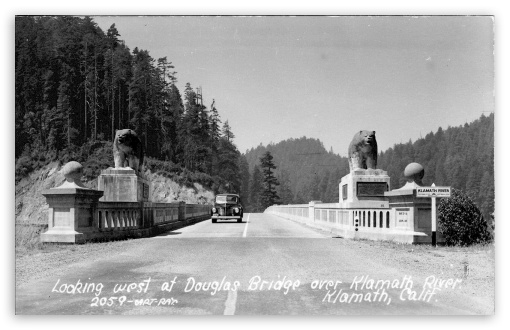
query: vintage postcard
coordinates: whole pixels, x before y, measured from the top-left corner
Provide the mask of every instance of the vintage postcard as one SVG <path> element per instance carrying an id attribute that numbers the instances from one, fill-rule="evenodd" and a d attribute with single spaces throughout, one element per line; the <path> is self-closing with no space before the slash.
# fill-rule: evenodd
<path id="1" fill-rule="evenodd" d="M 15 314 L 20 315 L 314 315 L 495 315 L 494 46 L 494 16 L 15 16 L 15 113 L 16 253 Z"/>

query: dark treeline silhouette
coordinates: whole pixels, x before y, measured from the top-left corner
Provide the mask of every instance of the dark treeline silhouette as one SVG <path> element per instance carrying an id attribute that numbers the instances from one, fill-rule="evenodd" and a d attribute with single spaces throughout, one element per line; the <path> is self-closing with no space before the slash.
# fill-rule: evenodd
<path id="1" fill-rule="evenodd" d="M 423 165 L 425 169 L 424 185 L 447 185 L 463 191 L 470 196 L 488 220 L 494 211 L 494 114 L 480 118 L 469 124 L 457 127 L 439 128 L 436 133 L 430 133 L 413 143 L 397 144 L 378 155 L 378 168 L 388 171 L 391 178 L 391 189 L 401 188 L 405 183 L 403 172 L 406 166 L 413 161 Z M 260 176 L 259 170 L 254 172 L 254 167 L 259 166 L 259 158 L 267 151 L 271 152 L 276 169 L 275 173 L 280 183 L 277 189 L 282 204 L 295 203 L 307 203 L 312 200 L 320 200 L 324 202 L 338 202 L 338 185 L 342 176 L 349 172 L 348 159 L 327 151 L 319 140 L 303 137 L 298 139 L 290 139 L 266 146 L 260 145 L 247 151 L 245 156 L 249 166 L 250 175 L 253 183 L 255 176 Z"/>
<path id="2" fill-rule="evenodd" d="M 150 56 L 149 51 L 135 48 L 132 52 L 120 38 L 121 34 L 113 24 L 105 34 L 92 19 L 67 16 L 49 17 L 20 16 L 15 18 L 15 139 L 16 181 L 25 176 L 33 170 L 54 160 L 63 162 L 72 159 L 88 163 L 89 176 L 98 174 L 99 169 L 112 165 L 108 154 L 117 129 L 132 128 L 140 137 L 148 157 L 146 165 L 151 169 L 179 177 L 189 184 L 191 179 L 203 183 L 217 191 L 239 192 L 241 188 L 240 163 L 240 154 L 233 142 L 234 135 L 227 121 L 222 124 L 214 102 L 208 110 L 202 103 L 201 91 L 196 93 L 189 82 L 186 86 L 182 96 L 176 85 L 176 73 L 172 64 L 166 57 L 155 59 Z"/>
<path id="3" fill-rule="evenodd" d="M 424 137 L 412 143 L 398 144 L 379 154 L 378 167 L 387 171 L 391 178 L 391 188 L 395 189 L 404 185 L 403 169 L 411 162 L 416 162 L 424 165 L 425 173 L 423 180 L 425 185 L 437 184 L 451 186 L 466 193 L 480 209 L 484 217 L 489 220 L 494 211 L 494 114 L 492 113 L 488 116 L 483 115 L 478 119 L 471 123 L 456 127 L 448 127 L 445 131 L 440 127 L 436 133 L 431 132 Z"/>
<path id="4" fill-rule="evenodd" d="M 260 195 L 260 200 L 261 204 L 264 209 L 270 206 L 275 204 L 279 204 L 279 200 L 280 198 L 276 190 L 280 184 L 277 178 L 275 177 L 273 172 L 276 168 L 273 162 L 273 157 L 268 150 L 260 159 L 260 166 L 262 170 L 263 178 L 263 189 Z"/>
<path id="5" fill-rule="evenodd" d="M 15 17 L 15 141 L 16 181 L 36 169 L 55 160 L 62 162 L 73 160 L 84 162 L 85 174 L 91 178 L 98 175 L 100 169 L 112 166 L 111 145 L 116 129 L 131 128 L 141 137 L 147 156 L 146 164 L 151 170 L 166 174 L 188 185 L 198 181 L 215 191 L 240 193 L 249 211 L 263 211 L 260 195 L 264 188 L 260 158 L 268 151 L 273 155 L 274 175 L 280 184 L 275 188 L 281 203 L 307 203 L 312 200 L 337 203 L 340 178 L 349 172 L 347 158 L 327 151 L 319 140 L 304 137 L 253 148 L 242 156 L 233 143 L 234 134 L 227 120 L 222 124 L 215 102 L 208 108 L 202 104 L 202 97 L 187 83 L 182 95 L 175 84 L 177 75 L 172 64 L 166 57 L 153 60 L 148 51 L 136 48 L 132 52 L 120 38 L 122 34 L 112 25 L 105 34 L 90 17 L 83 18 L 67 16 L 51 17 Z M 425 169 L 424 184 L 449 185 L 465 192 L 473 199 L 486 218 L 494 212 L 494 114 L 462 126 L 440 129 L 412 143 L 398 144 L 379 154 L 378 167 L 387 171 L 391 178 L 391 189 L 399 188 L 405 183 L 402 174 L 405 166 L 411 162 L 421 163 Z"/>
<path id="6" fill-rule="evenodd" d="M 245 157 L 249 165 L 250 177 L 249 201 L 251 209 L 263 211 L 262 204 L 254 205 L 263 184 L 262 171 L 260 160 L 268 150 L 273 156 L 273 162 L 276 167 L 274 174 L 280 184 L 275 188 L 281 204 L 292 204 L 307 203 L 312 200 L 320 200 L 324 202 L 338 201 L 338 184 L 342 176 L 346 175 L 349 170 L 347 159 L 325 149 L 322 143 L 317 139 L 303 137 L 296 139 L 290 139 L 266 146 L 260 145 L 247 151 Z"/>

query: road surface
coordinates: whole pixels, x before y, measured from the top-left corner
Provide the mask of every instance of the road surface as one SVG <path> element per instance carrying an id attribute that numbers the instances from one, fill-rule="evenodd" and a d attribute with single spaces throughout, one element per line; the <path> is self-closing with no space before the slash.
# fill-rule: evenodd
<path id="1" fill-rule="evenodd" d="M 460 295 L 456 292 L 462 289 L 462 279 L 455 277 L 444 277 L 439 273 L 423 274 L 413 263 L 396 262 L 378 254 L 376 248 L 368 249 L 367 242 L 349 240 L 268 214 L 245 214 L 243 223 L 221 222 L 214 224 L 208 220 L 155 237 L 119 242 L 123 248 L 111 253 L 77 261 L 53 275 L 24 283 L 16 289 L 16 314 L 89 314 L 164 315 L 178 314 L 193 315 L 215 314 L 234 315 L 258 314 L 311 315 L 437 314 L 468 314 L 487 313 L 475 300 L 465 299 L 466 292 Z"/>

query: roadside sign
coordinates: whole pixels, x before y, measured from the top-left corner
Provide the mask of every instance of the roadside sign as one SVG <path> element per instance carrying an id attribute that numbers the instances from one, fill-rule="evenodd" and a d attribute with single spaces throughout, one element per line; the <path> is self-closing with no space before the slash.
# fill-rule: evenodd
<path id="1" fill-rule="evenodd" d="M 416 197 L 425 197 L 429 198 L 436 197 L 451 197 L 451 187 L 442 187 L 438 186 L 436 187 L 433 186 L 429 187 L 417 187 L 416 190 Z"/>
<path id="2" fill-rule="evenodd" d="M 447 197 L 451 197 L 451 187 L 443 187 L 437 186 L 433 183 L 431 187 L 416 187 L 416 197 L 420 197 L 431 198 L 431 232 L 432 246 L 436 246 L 436 225 L 437 221 L 436 216 L 436 198 Z"/>

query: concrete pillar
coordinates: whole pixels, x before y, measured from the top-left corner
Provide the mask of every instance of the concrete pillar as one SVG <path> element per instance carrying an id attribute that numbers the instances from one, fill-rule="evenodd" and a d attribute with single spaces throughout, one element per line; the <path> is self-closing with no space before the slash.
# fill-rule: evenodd
<path id="1" fill-rule="evenodd" d="M 59 187 L 43 191 L 43 193 L 49 206 L 48 231 L 41 234 L 41 242 L 71 243 L 81 243 L 85 241 L 85 233 L 89 233 L 98 231 L 98 218 L 95 213 L 97 208 L 98 201 L 103 195 L 103 191 L 99 191 L 86 188 L 81 182 L 82 166 L 76 162 L 69 162 L 63 167 L 62 171 L 67 181 Z"/>
<path id="2" fill-rule="evenodd" d="M 104 195 L 101 199 L 101 201 L 114 202 L 147 202 L 151 201 L 150 190 L 150 182 L 145 178 L 136 173 L 136 171 L 130 168 L 109 168 L 102 171 L 98 179 L 98 189 L 104 191 Z"/>
<path id="3" fill-rule="evenodd" d="M 178 216 L 179 221 L 182 221 L 186 219 L 186 206 L 185 202 L 181 201 L 180 203 L 179 201 Z"/>
<path id="4" fill-rule="evenodd" d="M 320 201 L 310 201 L 309 204 L 309 217 L 308 219 L 309 223 L 314 223 L 315 221 L 315 205 L 318 203 L 323 203 Z"/>

